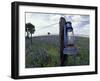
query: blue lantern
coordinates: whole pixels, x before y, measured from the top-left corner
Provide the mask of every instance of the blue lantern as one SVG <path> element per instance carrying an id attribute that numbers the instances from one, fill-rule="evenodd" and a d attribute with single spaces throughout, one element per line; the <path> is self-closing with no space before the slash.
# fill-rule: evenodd
<path id="1" fill-rule="evenodd" d="M 66 22 L 66 24 L 64 26 L 64 47 L 63 54 L 74 55 L 78 54 L 77 53 L 77 48 L 75 46 L 75 41 L 74 43 L 75 39 L 73 30 L 72 23 L 70 22 Z"/>

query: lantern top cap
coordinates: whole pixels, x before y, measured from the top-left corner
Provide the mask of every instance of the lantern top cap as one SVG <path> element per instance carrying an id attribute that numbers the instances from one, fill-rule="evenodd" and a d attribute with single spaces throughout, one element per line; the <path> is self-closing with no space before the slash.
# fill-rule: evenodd
<path id="1" fill-rule="evenodd" d="M 69 21 L 65 23 L 65 25 L 68 30 L 73 30 L 72 25 L 73 24 Z"/>
<path id="2" fill-rule="evenodd" d="M 67 21 L 66 24 L 73 24 L 69 21 Z"/>

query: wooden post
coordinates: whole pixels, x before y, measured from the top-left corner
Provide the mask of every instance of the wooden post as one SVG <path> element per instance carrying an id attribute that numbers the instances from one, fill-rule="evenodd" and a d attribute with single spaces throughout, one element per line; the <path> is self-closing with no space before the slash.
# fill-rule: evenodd
<path id="1" fill-rule="evenodd" d="M 59 31 L 60 35 L 59 33 L 60 37 L 59 35 L 60 41 L 60 54 L 61 66 L 65 65 L 64 64 L 64 56 L 63 52 L 64 46 L 64 26 L 66 22 L 65 18 L 63 17 L 61 17 L 59 22 L 60 32 Z M 67 60 L 67 59 L 66 58 L 66 60 Z"/>

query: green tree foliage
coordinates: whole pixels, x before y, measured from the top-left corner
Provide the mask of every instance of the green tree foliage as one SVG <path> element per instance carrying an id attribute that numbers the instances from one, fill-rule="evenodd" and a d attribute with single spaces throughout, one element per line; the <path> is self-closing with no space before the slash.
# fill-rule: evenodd
<path id="1" fill-rule="evenodd" d="M 27 33 L 27 38 L 29 38 L 29 34 L 31 34 L 31 44 L 32 42 L 32 34 L 34 34 L 35 30 L 35 26 L 33 24 L 29 23 L 28 22 L 25 26 L 25 30 Z"/>

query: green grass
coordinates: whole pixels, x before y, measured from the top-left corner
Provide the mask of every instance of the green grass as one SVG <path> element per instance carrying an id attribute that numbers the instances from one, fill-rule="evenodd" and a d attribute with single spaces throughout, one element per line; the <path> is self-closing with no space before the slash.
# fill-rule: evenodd
<path id="1" fill-rule="evenodd" d="M 26 68 L 41 67 L 53 67 L 60 66 L 60 60 L 59 45 L 59 37 L 55 35 L 53 36 L 43 36 L 33 37 L 32 41 L 33 39 L 32 45 L 29 39 L 26 39 L 26 44 L 25 42 L 26 47 L 25 62 L 25 63 Z M 67 66 L 82 65 L 89 65 L 89 38 L 83 37 L 76 37 L 76 45 L 78 49 L 78 53 L 79 52 L 75 59 L 75 62 L 72 56 L 68 56 L 68 61 L 66 65 Z"/>

